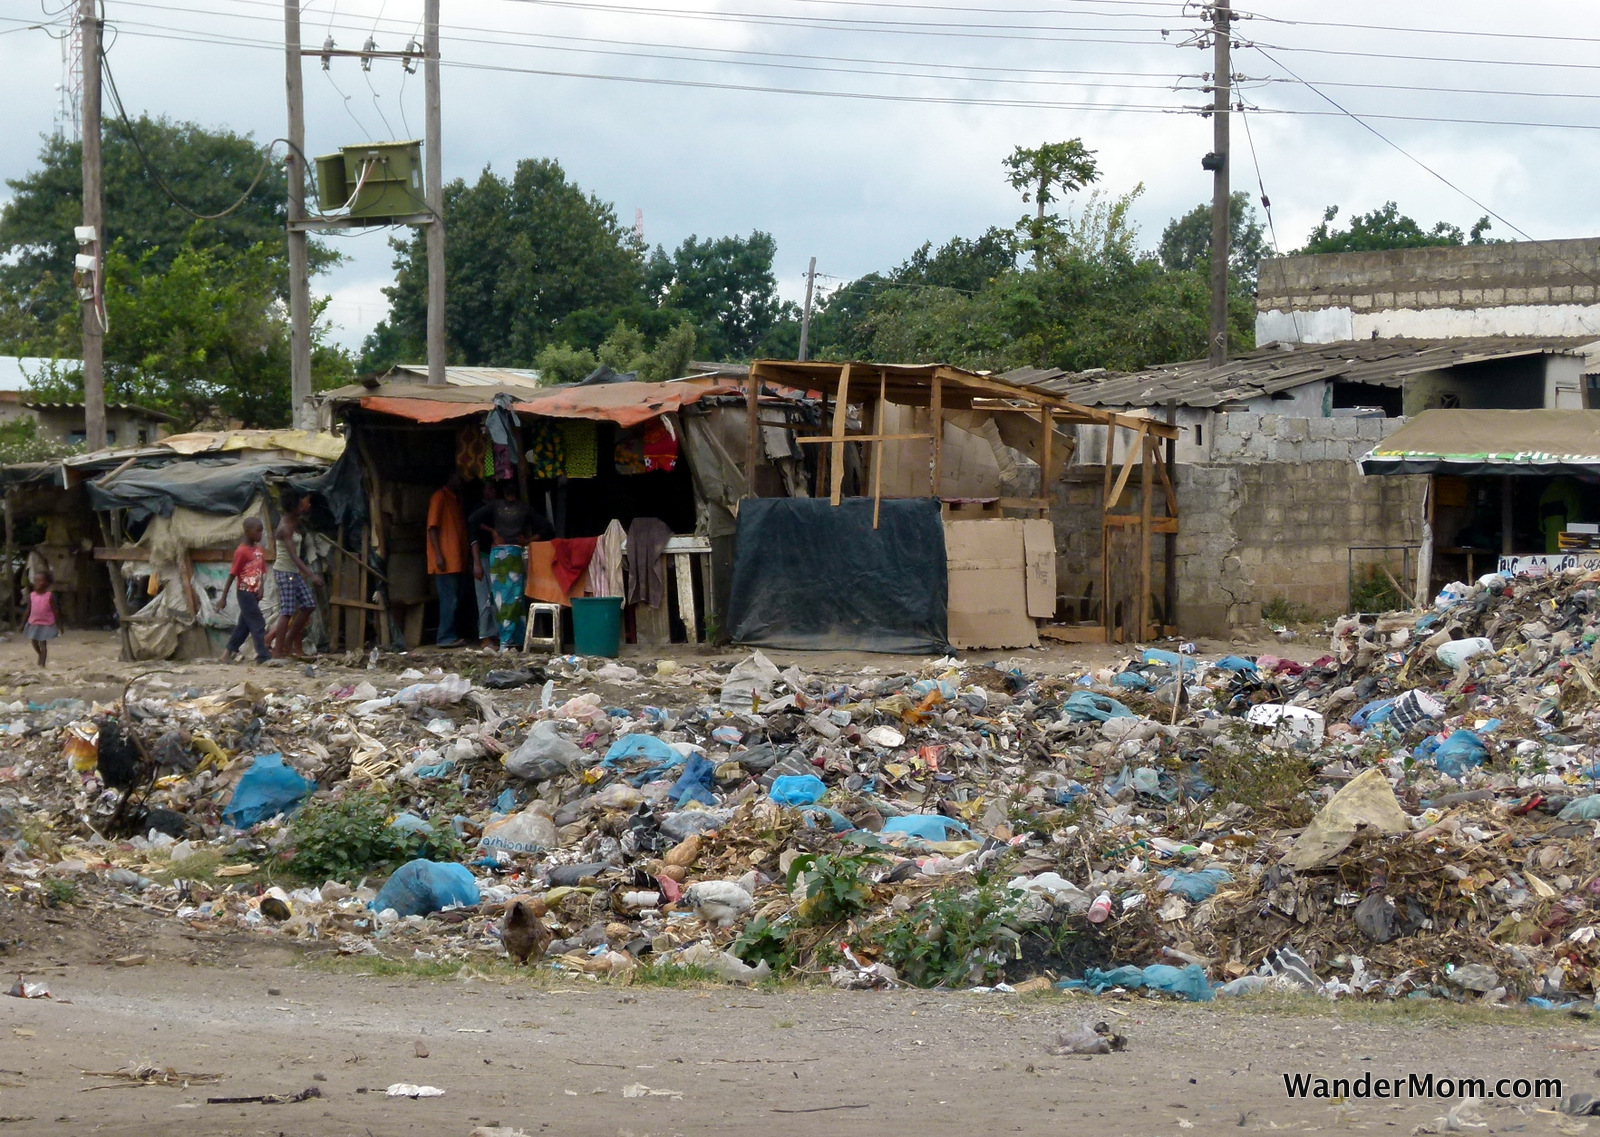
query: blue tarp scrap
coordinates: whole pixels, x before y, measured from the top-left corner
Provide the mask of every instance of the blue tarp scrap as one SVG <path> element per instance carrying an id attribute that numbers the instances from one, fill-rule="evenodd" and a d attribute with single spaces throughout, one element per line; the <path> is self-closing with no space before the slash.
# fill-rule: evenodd
<path id="1" fill-rule="evenodd" d="M 1082 979 L 1062 981 L 1058 986 L 1065 989 L 1085 989 L 1098 995 L 1116 987 L 1132 990 L 1144 988 L 1180 995 L 1192 1001 L 1212 1001 L 1215 993 L 1202 967 L 1192 964 L 1179 968 L 1168 965 L 1156 964 L 1143 968 L 1127 965 L 1107 970 L 1087 968 Z"/>
<path id="2" fill-rule="evenodd" d="M 1132 711 L 1115 699 L 1088 691 L 1075 691 L 1062 705 L 1062 713 L 1074 721 L 1083 722 L 1093 721 L 1105 722 L 1113 718 L 1136 717 Z"/>

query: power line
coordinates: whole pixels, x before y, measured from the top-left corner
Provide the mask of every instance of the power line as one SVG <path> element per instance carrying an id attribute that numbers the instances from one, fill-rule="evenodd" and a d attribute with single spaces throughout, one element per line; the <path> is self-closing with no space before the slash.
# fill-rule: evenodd
<path id="1" fill-rule="evenodd" d="M 1307 20 L 1279 17 L 1257 12 L 1235 14 L 1278 24 L 1311 27 L 1380 31 L 1388 33 L 1435 35 L 1445 35 L 1503 40 L 1523 40 L 1560 43 L 1600 43 L 1600 37 L 1590 37 L 1462 29 L 1446 27 L 1420 28 L 1350 22 Z"/>
<path id="2" fill-rule="evenodd" d="M 1270 48 L 1276 51 L 1280 51 L 1348 57 L 1396 60 L 1410 62 L 1433 62 L 1489 66 L 1545 68 L 1567 70 L 1595 71 L 1600 69 L 1600 64 L 1559 62 L 1540 60 L 1488 59 L 1372 52 L 1343 49 L 1308 47 L 1277 44 L 1262 44 L 1251 40 L 1245 46 Z"/>

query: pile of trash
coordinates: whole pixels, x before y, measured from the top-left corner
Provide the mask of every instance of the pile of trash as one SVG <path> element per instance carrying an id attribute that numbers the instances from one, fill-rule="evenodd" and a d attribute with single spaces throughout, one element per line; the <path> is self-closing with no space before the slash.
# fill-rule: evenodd
<path id="1" fill-rule="evenodd" d="M 199 930 L 252 930 L 343 953 L 444 960 L 511 956 L 594 977 L 668 965 L 746 983 L 782 972 L 861 989 L 904 985 L 1163 993 L 1195 1001 L 1275 989 L 1378 998 L 1446 998 L 1565 1007 L 1591 1003 L 1600 979 L 1600 681 L 1600 577 L 1491 577 L 1447 589 L 1428 610 L 1337 620 L 1325 656 L 1309 661 L 1143 648 L 1114 667 L 1047 675 L 1022 658 L 989 663 L 942 658 L 907 672 L 870 661 L 850 670 L 780 669 L 758 651 L 731 665 L 665 659 L 639 667 L 574 657 L 478 676 L 367 669 L 310 694 L 244 684 L 208 691 L 147 675 L 109 704 L 0 702 L 0 831 L 7 879 L 41 903 L 61 902 L 71 882 L 94 883 Z M 1111 1046 L 1094 1032 L 1063 1047 Z"/>

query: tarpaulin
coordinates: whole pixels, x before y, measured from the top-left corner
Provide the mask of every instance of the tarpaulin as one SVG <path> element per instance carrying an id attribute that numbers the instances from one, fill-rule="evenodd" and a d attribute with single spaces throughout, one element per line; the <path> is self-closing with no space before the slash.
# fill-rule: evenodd
<path id="1" fill-rule="evenodd" d="M 250 463 L 197 460 L 173 462 L 158 468 L 133 467 L 121 473 L 107 486 L 94 481 L 85 482 L 90 505 L 94 510 L 128 509 L 136 519 L 154 515 L 168 517 L 180 506 L 208 513 L 236 515 L 244 512 L 256 497 L 266 494 L 268 476 L 283 476 L 307 470 L 304 462 L 290 460 Z"/>
<path id="2" fill-rule="evenodd" d="M 914 654 L 941 653 L 947 650 L 947 564 L 939 501 L 934 499 L 882 500 L 878 529 L 873 528 L 873 501 L 865 498 L 847 498 L 837 507 L 822 499 L 748 498 L 740 504 L 729 611 L 730 634 L 734 642 L 787 649 L 858 650 Z"/>
<path id="3" fill-rule="evenodd" d="M 291 478 L 290 485 L 300 492 L 314 494 L 326 505 L 336 524 L 353 533 L 368 520 L 368 505 L 359 453 L 357 447 L 350 447 L 343 452 L 332 466 L 313 475 Z"/>
<path id="4" fill-rule="evenodd" d="M 557 389 L 513 404 L 516 411 L 554 418 L 569 418 L 610 421 L 629 428 L 668 413 L 673 413 L 710 395 L 740 395 L 739 388 L 721 386 L 703 387 L 685 383 L 620 382 Z M 490 405 L 480 396 L 471 402 L 429 397 L 407 398 L 384 395 L 363 396 L 360 401 L 361 408 L 422 423 L 442 422 L 486 413 Z M 490 388 L 468 390 L 493 393 Z"/>
<path id="5" fill-rule="evenodd" d="M 1600 474 L 1600 410 L 1560 409 L 1513 410 L 1438 408 L 1423 411 L 1399 428 L 1360 460 L 1364 474 L 1447 474 L 1547 475 L 1576 470 Z"/>

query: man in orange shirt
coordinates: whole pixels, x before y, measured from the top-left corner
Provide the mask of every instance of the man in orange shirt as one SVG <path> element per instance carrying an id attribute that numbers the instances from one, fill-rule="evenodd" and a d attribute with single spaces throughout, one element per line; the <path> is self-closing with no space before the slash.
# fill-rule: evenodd
<path id="1" fill-rule="evenodd" d="M 462 482 L 459 473 L 452 473 L 446 484 L 431 496 L 427 517 L 428 571 L 433 576 L 439 601 L 439 620 L 436 642 L 439 647 L 457 646 L 461 642 L 457 633 L 457 615 L 467 567 L 467 538 L 464 514 L 459 497 Z"/>

